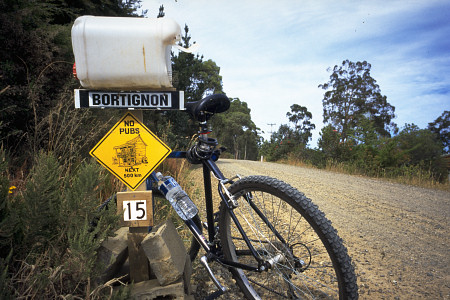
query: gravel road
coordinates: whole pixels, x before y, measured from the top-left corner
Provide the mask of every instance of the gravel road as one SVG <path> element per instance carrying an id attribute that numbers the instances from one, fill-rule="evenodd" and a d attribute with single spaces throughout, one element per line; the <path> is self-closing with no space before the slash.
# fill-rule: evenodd
<path id="1" fill-rule="evenodd" d="M 297 188 L 316 203 L 332 222 L 339 234 L 343 238 L 354 263 L 358 279 L 360 299 L 450 299 L 450 237 L 448 229 L 450 221 L 450 192 L 415 187 L 356 176 L 346 175 L 320 170 L 264 162 L 227 160 L 222 158 L 218 164 L 225 176 L 229 177 L 237 173 L 243 176 L 252 175 L 266 175 L 278 178 Z M 195 168 L 190 176 L 199 179 L 202 173 L 201 168 Z M 223 270 L 218 270 L 219 277 L 224 276 L 222 280 L 229 281 Z M 240 297 L 230 294 L 220 299 L 231 299 Z M 203 291 L 205 283 L 200 283 L 199 288 Z"/>

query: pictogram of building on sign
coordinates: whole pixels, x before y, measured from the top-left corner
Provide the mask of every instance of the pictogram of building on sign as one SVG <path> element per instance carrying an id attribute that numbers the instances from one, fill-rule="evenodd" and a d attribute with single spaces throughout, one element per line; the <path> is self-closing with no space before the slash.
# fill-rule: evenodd
<path id="1" fill-rule="evenodd" d="M 118 166 L 123 167 L 137 166 L 141 164 L 147 164 L 148 162 L 146 154 L 146 149 L 147 145 L 144 141 L 140 135 L 128 141 L 124 144 L 114 147 L 115 155 L 113 158 L 113 164 Z"/>

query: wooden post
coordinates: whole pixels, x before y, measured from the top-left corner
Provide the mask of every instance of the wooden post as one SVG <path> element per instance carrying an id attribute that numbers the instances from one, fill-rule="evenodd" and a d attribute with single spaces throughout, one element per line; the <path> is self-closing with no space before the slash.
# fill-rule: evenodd
<path id="1" fill-rule="evenodd" d="M 141 243 L 148 233 L 148 227 L 130 227 L 128 237 L 128 247 L 130 270 L 130 279 L 136 283 L 139 282 L 149 280 L 150 276 L 150 267 L 149 262 L 141 246 Z M 131 113 L 141 122 L 143 122 L 143 110 L 135 110 Z M 146 183 L 145 181 L 137 187 L 136 191 L 146 191 Z M 133 191 L 127 187 L 127 192 Z"/>

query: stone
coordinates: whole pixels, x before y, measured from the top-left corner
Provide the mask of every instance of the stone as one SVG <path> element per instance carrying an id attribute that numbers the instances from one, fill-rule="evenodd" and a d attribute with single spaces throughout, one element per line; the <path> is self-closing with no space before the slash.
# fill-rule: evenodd
<path id="1" fill-rule="evenodd" d="M 128 256 L 128 248 L 127 241 L 128 227 L 122 227 L 115 232 L 115 236 L 109 237 L 102 242 L 101 246 L 98 251 L 97 258 L 102 265 L 106 266 L 106 270 L 101 279 L 103 281 L 107 281 L 113 278 L 120 269 L 126 260 Z"/>
<path id="2" fill-rule="evenodd" d="M 141 244 L 142 248 L 146 255 L 150 263 L 151 270 L 155 275 L 160 285 L 168 285 L 180 279 L 183 275 L 186 263 L 186 250 L 182 241 L 172 222 L 168 219 L 166 222 L 159 226 L 153 228 L 152 232 L 145 237 Z"/>
<path id="3" fill-rule="evenodd" d="M 185 296 L 184 292 L 184 288 L 182 280 L 176 282 L 169 285 L 163 286 L 159 285 L 158 280 L 150 280 L 137 283 L 132 286 L 131 293 L 131 299 L 140 300 L 166 299 L 175 300 L 179 300 L 190 299 Z"/>

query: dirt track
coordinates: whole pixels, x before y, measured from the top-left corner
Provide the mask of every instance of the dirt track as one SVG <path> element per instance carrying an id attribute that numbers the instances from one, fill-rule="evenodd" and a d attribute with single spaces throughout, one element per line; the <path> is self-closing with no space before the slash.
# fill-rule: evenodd
<path id="1" fill-rule="evenodd" d="M 358 279 L 360 299 L 450 299 L 450 235 L 448 230 L 450 222 L 450 193 L 445 191 L 431 190 L 360 177 L 340 174 L 319 170 L 277 164 L 248 161 L 220 160 L 219 165 L 226 177 L 237 173 L 243 176 L 252 175 L 267 175 L 283 180 L 300 190 L 323 210 L 344 240 L 355 266 Z M 196 169 L 190 175 L 197 178 L 201 176 L 201 169 Z"/>

